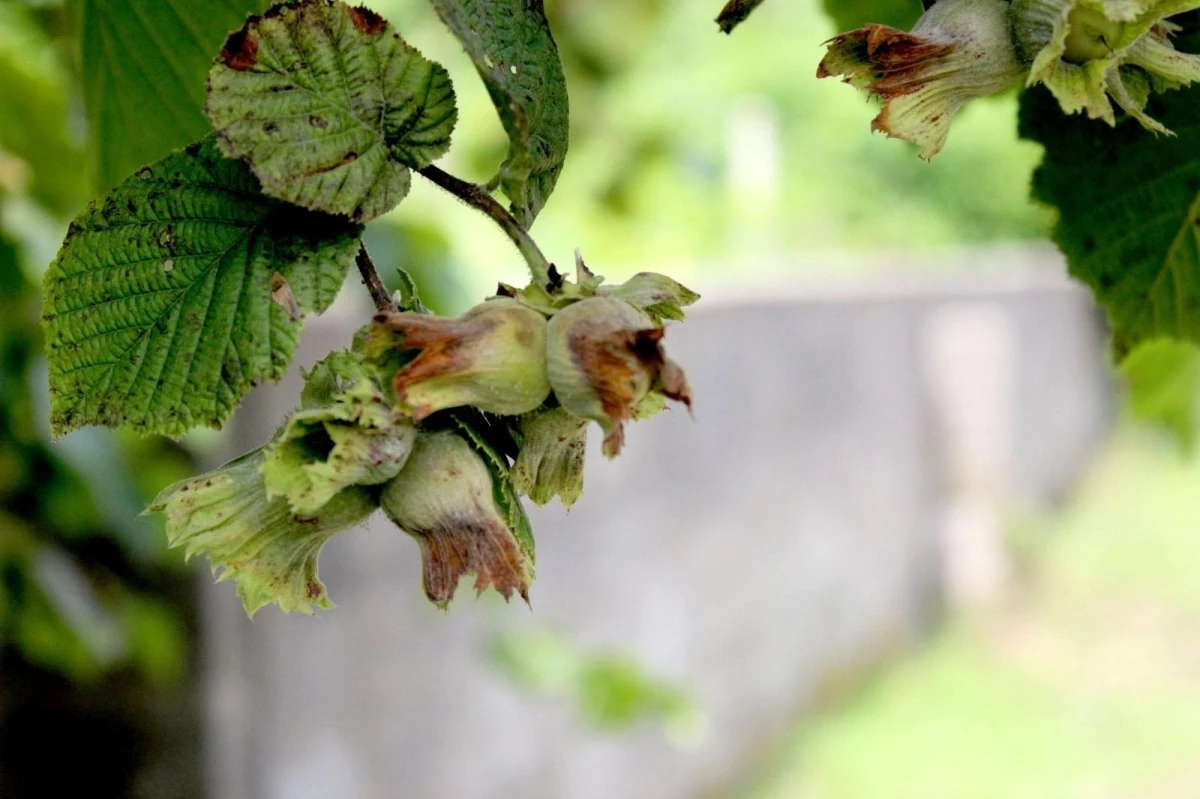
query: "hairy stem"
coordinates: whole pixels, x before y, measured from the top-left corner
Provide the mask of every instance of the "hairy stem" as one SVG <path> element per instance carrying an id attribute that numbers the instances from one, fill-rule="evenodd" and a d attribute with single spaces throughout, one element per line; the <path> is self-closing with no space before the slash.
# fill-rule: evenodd
<path id="1" fill-rule="evenodd" d="M 396 312 L 397 308 L 383 283 L 373 262 L 364 246 L 361 245 L 355 260 L 364 284 L 367 288 L 375 305 L 377 312 L 382 313 Z"/>
<path id="2" fill-rule="evenodd" d="M 432 165 L 417 170 L 419 174 L 491 218 L 515 244 L 527 263 L 534 282 L 547 289 L 553 289 L 557 283 L 553 268 L 523 226 L 481 186 L 460 179 Z"/>

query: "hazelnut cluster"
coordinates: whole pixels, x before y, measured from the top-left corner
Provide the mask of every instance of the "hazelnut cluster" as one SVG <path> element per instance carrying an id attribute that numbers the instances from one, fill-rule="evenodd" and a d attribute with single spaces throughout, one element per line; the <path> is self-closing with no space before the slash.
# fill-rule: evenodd
<path id="1" fill-rule="evenodd" d="M 420 546 L 425 594 L 438 606 L 447 607 L 463 575 L 474 574 L 476 590 L 493 587 L 507 600 L 514 592 L 527 599 L 535 559 L 532 533 L 519 496 L 543 505 L 556 496 L 568 508 L 582 493 L 587 422 L 595 421 L 604 432 L 603 451 L 610 458 L 620 453 L 626 423 L 655 414 L 671 398 L 691 407 L 691 393 L 684 371 L 664 354 L 664 320 L 681 320 L 698 295 L 666 276 L 645 272 L 620 285 L 607 285 L 578 260 L 576 281 L 517 289 L 502 285 L 498 295 L 451 319 L 427 313 L 414 296 L 404 310 L 380 314 L 357 335 L 353 349 L 332 354 L 308 373 L 300 407 L 265 446 L 218 469 L 167 488 L 149 508 L 165 515 L 168 539 L 191 554 L 206 553 L 219 579 L 234 579 L 249 613 L 274 601 L 286 611 L 332 607 L 315 566 L 320 547 L 335 534 L 359 523 L 379 508 Z"/>

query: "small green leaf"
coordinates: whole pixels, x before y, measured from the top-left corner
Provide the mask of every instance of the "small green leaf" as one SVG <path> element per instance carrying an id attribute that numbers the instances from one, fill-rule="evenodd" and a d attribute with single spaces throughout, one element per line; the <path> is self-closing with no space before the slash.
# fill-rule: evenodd
<path id="1" fill-rule="evenodd" d="M 336 218 L 283 205 L 260 194 L 255 179 L 243 163 L 222 158 L 210 136 L 138 172 L 73 221 L 60 252 L 46 274 L 43 320 L 46 333 L 52 398 L 51 423 L 56 436 L 88 424 L 133 428 L 141 432 L 178 435 L 195 426 L 221 426 L 245 392 L 261 380 L 279 380 L 291 359 L 302 324 L 272 299 L 272 284 L 280 278 L 287 282 L 299 309 L 321 313 L 335 297 L 358 248 L 361 228 Z"/>
<path id="2" fill-rule="evenodd" d="M 301 409 L 306 410 L 324 407 L 335 403 L 336 397 L 349 389 L 354 383 L 375 378 L 378 372 L 366 364 L 361 353 L 353 351 L 334 351 L 314 365 L 312 369 L 303 373 L 305 384 L 301 394 Z"/>
<path id="3" fill-rule="evenodd" d="M 1200 88 L 1174 91 L 1152 99 L 1148 108 L 1178 135 L 1159 137 L 1135 124 L 1118 124 L 1116 128 L 1078 116 L 1064 116 L 1047 91 L 1027 91 L 1022 106 L 1021 134 L 1045 145 L 1045 158 L 1034 177 L 1034 197 L 1059 208 L 1060 218 L 1053 237 L 1067 257 L 1071 274 L 1089 285 L 1110 316 L 1117 354 L 1123 355 L 1141 342 L 1161 336 L 1200 342 Z"/>
<path id="4" fill-rule="evenodd" d="M 365 520 L 379 505 L 370 492 L 357 487 L 344 490 L 312 515 L 294 516 L 283 498 L 269 499 L 260 469 L 265 456 L 260 448 L 208 473 L 183 481 L 164 490 L 145 512 L 165 515 L 168 544 L 183 547 L 187 558 L 200 554 L 207 556 L 219 581 L 236 578 L 238 594 L 251 617 L 262 606 L 274 603 L 286 612 L 312 613 L 313 608 L 326 609 L 333 607 L 317 572 L 317 559 L 322 546 L 336 534 Z"/>
<path id="5" fill-rule="evenodd" d="M 243 22 L 246 14 L 266 7 L 261 0 L 68 0 L 81 61 L 79 70 L 93 156 L 93 174 L 99 191 L 107 191 L 133 171 L 210 132 L 203 114 L 205 75 L 224 37 Z"/>
<path id="6" fill-rule="evenodd" d="M 500 424 L 497 417 L 483 414 L 472 408 L 460 408 L 449 412 L 454 426 L 463 436 L 469 440 L 495 473 L 506 478 L 509 470 L 509 461 L 489 435 L 493 423 Z"/>
<path id="7" fill-rule="evenodd" d="M 660 324 L 665 320 L 682 321 L 687 317 L 683 309 L 700 300 L 700 295 L 667 276 L 649 272 L 643 272 L 637 274 L 623 284 L 610 286 L 600 286 L 598 293 L 623 299 L 651 316 L 655 323 Z"/>
<path id="8" fill-rule="evenodd" d="M 210 73 L 206 113 L 221 137 L 222 150 L 229 156 L 247 159 L 267 194 L 310 209 L 349 216 L 358 221 L 370 220 L 394 208 L 409 192 L 411 169 L 424 167 L 447 151 L 457 116 L 454 94 L 448 73 L 404 42 L 383 19 L 371 11 L 325 0 L 302 0 L 298 3 L 275 5 L 263 16 L 253 17 L 229 37 Z"/>
<path id="9" fill-rule="evenodd" d="M 513 212 L 528 229 L 551 195 L 562 168 L 569 144 L 569 106 L 565 80 L 558 52 L 544 13 L 542 0 L 431 0 L 438 14 L 466 49 L 488 89 L 510 141 L 509 155 L 500 167 L 497 181 L 512 204 Z"/>
<path id="10" fill-rule="evenodd" d="M 470 443 L 486 464 L 492 477 L 494 500 L 504 515 L 508 525 L 528 561 L 531 580 L 535 555 L 535 543 L 531 524 L 511 480 L 511 469 L 508 458 L 497 448 L 496 441 L 506 439 L 511 440 L 511 433 L 503 428 L 510 422 L 505 418 L 481 413 L 473 409 L 456 409 L 450 413 L 455 427 Z"/>
<path id="11" fill-rule="evenodd" d="M 1120 367 L 1128 386 L 1130 408 L 1136 417 L 1159 424 L 1171 431 L 1185 448 L 1192 448 L 1195 442 L 1197 401 L 1200 390 L 1200 349 L 1189 343 L 1164 339 L 1144 342 L 1131 352 Z"/>

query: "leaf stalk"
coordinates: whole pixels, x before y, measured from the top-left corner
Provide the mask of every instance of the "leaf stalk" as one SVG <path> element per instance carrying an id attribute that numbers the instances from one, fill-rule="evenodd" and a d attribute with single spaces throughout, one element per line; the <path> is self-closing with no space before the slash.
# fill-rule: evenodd
<path id="1" fill-rule="evenodd" d="M 527 264 L 534 282 L 547 290 L 552 290 L 557 284 L 553 268 L 520 222 L 510 213 L 481 186 L 458 178 L 431 164 L 416 171 L 424 177 L 492 219 L 517 247 Z"/>
<path id="2" fill-rule="evenodd" d="M 392 313 L 398 310 L 381 279 L 373 261 L 364 246 L 360 246 L 355 261 L 363 281 L 371 296 L 377 311 L 381 313 Z"/>

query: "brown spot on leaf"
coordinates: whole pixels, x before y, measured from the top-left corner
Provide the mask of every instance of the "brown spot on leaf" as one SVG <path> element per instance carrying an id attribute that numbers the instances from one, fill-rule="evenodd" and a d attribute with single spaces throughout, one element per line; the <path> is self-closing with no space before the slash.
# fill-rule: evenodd
<path id="1" fill-rule="evenodd" d="M 330 172 L 353 163 L 357 160 L 358 153 L 351 151 L 338 162 L 329 166 L 321 167 L 304 174 L 303 177 L 309 177 Z"/>
<path id="2" fill-rule="evenodd" d="M 271 300 L 286 312 L 291 322 L 299 321 L 304 315 L 295 297 L 291 286 L 281 273 L 274 272 L 271 279 Z"/>
<path id="3" fill-rule="evenodd" d="M 347 7 L 347 12 L 356 28 L 360 31 L 369 35 L 376 36 L 381 34 L 387 29 L 388 23 L 378 14 L 364 6 L 357 7 Z"/>
<path id="4" fill-rule="evenodd" d="M 257 64 L 258 40 L 257 29 L 249 27 L 252 21 L 243 28 L 230 34 L 220 52 L 220 57 L 227 68 L 239 71 L 246 71 L 251 69 Z"/>

